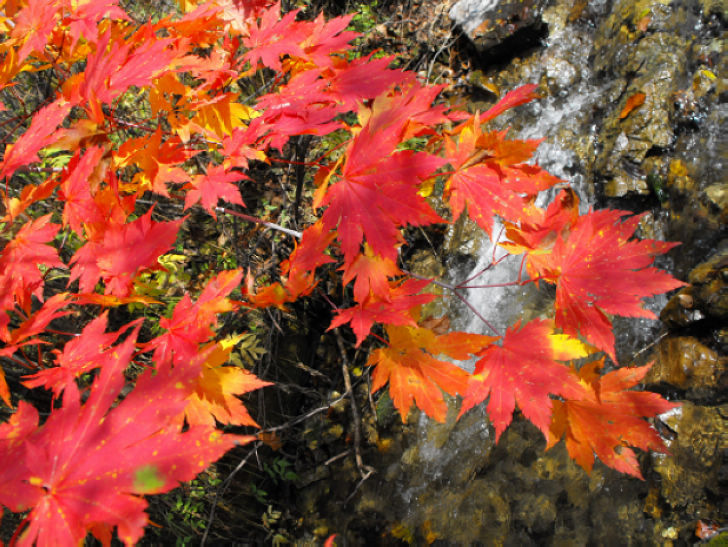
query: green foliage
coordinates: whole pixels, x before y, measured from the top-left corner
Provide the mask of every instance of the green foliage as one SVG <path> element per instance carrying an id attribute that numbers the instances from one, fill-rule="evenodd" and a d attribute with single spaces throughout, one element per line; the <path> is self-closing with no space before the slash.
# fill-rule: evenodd
<path id="1" fill-rule="evenodd" d="M 199 539 L 204 532 L 208 524 L 209 508 L 214 498 L 215 492 L 222 482 L 212 470 L 202 474 L 195 479 L 183 485 L 158 499 L 158 504 L 164 508 L 165 529 L 156 530 L 161 539 L 174 537 L 177 546 L 199 544 Z"/>
<path id="2" fill-rule="evenodd" d="M 375 27 L 377 23 L 376 9 L 378 5 L 378 0 L 359 2 L 353 7 L 352 12 L 355 13 L 351 21 L 350 26 L 355 32 L 366 33 Z"/>
<path id="3" fill-rule="evenodd" d="M 275 457 L 270 465 L 266 462 L 263 463 L 264 470 L 274 482 L 278 483 L 282 481 L 293 481 L 298 479 L 298 475 L 291 468 L 292 464 L 286 459 L 282 457 Z"/>

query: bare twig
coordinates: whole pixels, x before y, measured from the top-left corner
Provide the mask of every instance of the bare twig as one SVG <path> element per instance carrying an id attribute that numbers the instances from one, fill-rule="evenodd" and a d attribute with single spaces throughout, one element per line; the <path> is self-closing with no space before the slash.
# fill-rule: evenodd
<path id="1" fill-rule="evenodd" d="M 260 224 L 272 229 L 279 231 L 300 239 L 302 238 L 302 232 L 286 228 L 277 224 L 270 222 L 242 213 L 221 207 L 216 207 L 215 210 L 223 213 L 232 215 L 247 221 Z"/>
<path id="2" fill-rule="evenodd" d="M 453 285 L 439 280 L 435 280 L 428 277 L 419 275 L 405 270 L 401 270 L 405 273 L 417 279 L 427 280 L 436 285 L 449 290 L 469 308 L 488 328 L 498 336 L 503 336 L 483 315 L 479 313 L 471 303 L 458 291 L 463 287 Z"/>
<path id="3" fill-rule="evenodd" d="M 504 336 L 482 315 L 482 314 L 478 312 L 472 304 L 457 290 L 453 290 L 453 292 L 457 298 L 459 298 L 479 319 L 493 332 L 500 337 Z"/>
<path id="4" fill-rule="evenodd" d="M 668 336 L 669 332 L 664 332 L 659 335 L 656 339 L 633 354 L 630 361 L 634 362 L 634 361 L 638 356 L 660 343 L 664 338 Z"/>
<path id="5" fill-rule="evenodd" d="M 346 499 L 344 503 L 346 505 L 354 496 L 365 481 L 375 472 L 373 468 L 367 466 L 367 471 L 362 477 L 362 478 L 357 484 L 351 493 Z"/>
<path id="6" fill-rule="evenodd" d="M 262 442 L 257 440 L 254 445 L 245 457 L 240 462 L 236 467 L 216 490 L 208 518 L 207 525 L 204 533 L 201 539 L 200 546 L 204 546 L 207 540 L 214 518 L 219 497 L 224 494 L 233 478 L 245 465 L 254 453 L 255 455 Z"/>
<path id="7" fill-rule="evenodd" d="M 338 454 L 330 458 L 326 461 L 325 461 L 323 465 L 327 466 L 340 459 L 347 456 L 351 451 L 347 449 L 347 450 Z"/>
<path id="8" fill-rule="evenodd" d="M 273 427 L 261 430 L 261 432 L 276 432 L 296 425 L 319 413 L 327 411 L 333 406 L 345 398 L 347 394 L 345 394 L 340 397 L 332 401 L 327 405 L 314 409 L 283 424 Z"/>
<path id="9" fill-rule="evenodd" d="M 352 415 L 354 423 L 354 448 L 357 467 L 362 477 L 362 481 L 369 477 L 374 472 L 373 468 L 364 464 L 361 455 L 361 420 L 353 389 L 349 372 L 349 363 L 344 344 L 343 339 L 338 329 L 334 329 L 334 333 L 342 360 L 342 372 L 344 379 L 346 390 L 351 402 Z"/>

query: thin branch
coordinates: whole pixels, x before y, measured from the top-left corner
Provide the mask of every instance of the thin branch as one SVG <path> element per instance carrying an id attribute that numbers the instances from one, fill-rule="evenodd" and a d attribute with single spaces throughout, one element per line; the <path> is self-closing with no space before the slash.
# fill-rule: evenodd
<path id="1" fill-rule="evenodd" d="M 503 336 L 483 315 L 479 313 L 471 303 L 462 295 L 456 290 L 452 291 L 482 322 L 494 333 L 501 338 Z"/>
<path id="2" fill-rule="evenodd" d="M 460 285 L 456 286 L 443 281 L 435 280 L 425 276 L 402 270 L 405 273 L 417 279 L 427 280 L 436 285 L 449 290 L 467 306 L 488 328 L 498 336 L 503 336 L 489 321 L 478 312 L 475 308 L 459 291 L 462 287 Z"/>
<path id="3" fill-rule="evenodd" d="M 493 261 L 490 263 L 477 273 L 468 278 L 456 286 L 460 287 L 482 275 L 487 271 L 496 266 L 506 258 L 513 255 L 507 253 L 498 259 Z"/>
<path id="4" fill-rule="evenodd" d="M 458 285 L 457 289 L 465 289 L 488 288 L 494 288 L 515 286 L 519 286 L 523 284 L 517 280 L 515 281 L 501 283 L 478 285 Z"/>
<path id="5" fill-rule="evenodd" d="M 348 449 L 338 454 L 337 455 L 330 458 L 323 463 L 324 466 L 328 466 L 338 460 L 345 457 L 350 454 L 351 450 Z"/>
<path id="6" fill-rule="evenodd" d="M 327 405 L 314 409 L 303 415 L 297 417 L 283 424 L 273 427 L 261 430 L 261 433 L 276 432 L 296 425 L 322 412 L 328 411 L 334 405 L 346 398 L 346 393 L 340 397 L 332 401 Z"/>
<path id="7" fill-rule="evenodd" d="M 373 468 L 364 464 L 361 455 L 361 420 L 353 389 L 349 372 L 349 364 L 342 336 L 338 328 L 333 330 L 342 361 L 342 369 L 346 390 L 351 402 L 352 415 L 354 423 L 354 448 L 357 467 L 362 477 L 362 481 L 369 477 L 374 471 Z M 357 491 L 359 484 L 352 494 Z M 351 494 L 347 500 L 351 499 Z"/>
<path id="8" fill-rule="evenodd" d="M 262 442 L 257 440 L 250 452 L 246 455 L 229 475 L 216 491 L 208 517 L 207 525 L 204 533 L 201 539 L 200 546 L 204 546 L 207 540 L 214 518 L 219 497 L 224 494 L 233 478 L 245 465 L 253 454 L 257 453 L 257 449 L 261 446 Z"/>
<path id="9" fill-rule="evenodd" d="M 222 207 L 216 207 L 215 210 L 223 213 L 232 215 L 247 221 L 263 225 L 269 228 L 285 233 L 298 239 L 302 239 L 302 232 L 286 228 L 277 224 L 270 222 L 248 215 Z"/>

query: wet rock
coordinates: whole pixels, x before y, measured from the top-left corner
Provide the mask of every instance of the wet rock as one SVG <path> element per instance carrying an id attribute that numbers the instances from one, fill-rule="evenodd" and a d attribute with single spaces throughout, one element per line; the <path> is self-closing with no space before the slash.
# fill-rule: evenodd
<path id="1" fill-rule="evenodd" d="M 697 306 L 704 310 L 708 316 L 723 320 L 728 318 L 728 240 L 724 240 L 711 258 L 693 269 L 688 278 L 694 289 L 692 294 Z"/>
<path id="2" fill-rule="evenodd" d="M 702 401 L 708 401 L 728 391 L 728 358 L 719 356 L 717 352 L 691 336 L 675 336 L 664 339 L 659 343 L 655 352 L 655 362 L 645 379 L 647 385 L 665 384 L 684 391 L 686 399 Z"/>
<path id="3" fill-rule="evenodd" d="M 728 7 L 724 0 L 700 0 L 699 3 L 702 11 L 705 16 L 715 15 L 721 18 L 725 21 L 728 21 Z"/>
<path id="4" fill-rule="evenodd" d="M 728 317 L 728 240 L 723 240 L 709 259 L 695 267 L 688 276 L 688 280 L 691 285 L 682 289 L 670 299 L 660 315 L 660 319 L 670 328 L 686 327 L 699 320 L 706 319 L 713 321 L 725 321 Z"/>
<path id="5" fill-rule="evenodd" d="M 634 487 L 628 484 L 623 490 L 616 484 L 612 484 L 607 492 L 594 500 L 592 507 L 591 522 L 592 530 L 589 542 L 603 545 L 650 544 L 656 544 L 652 538 L 651 530 L 645 528 L 642 507 Z M 626 530 L 630 530 L 628 538 L 623 534 Z"/>
<path id="6" fill-rule="evenodd" d="M 426 538 L 428 531 L 432 539 L 444 539 L 450 544 L 470 544 L 474 538 L 491 545 L 503 544 L 508 535 L 512 519 L 508 501 L 502 497 L 493 481 L 477 479 L 469 483 L 463 491 L 456 493 L 449 489 L 442 491 L 432 489 L 420 498 L 419 502 L 424 510 L 420 518 L 424 519 L 420 528 L 425 532 L 421 535 Z"/>
<path id="7" fill-rule="evenodd" d="M 682 289 L 671 298 L 660 314 L 660 320 L 672 329 L 686 327 L 705 318 L 704 312 L 695 306 L 695 300 L 692 294 L 694 288 L 690 286 Z"/>
<path id="8" fill-rule="evenodd" d="M 542 494 L 541 495 L 531 496 L 523 498 L 516 508 L 515 515 L 527 528 L 530 531 L 536 534 L 542 534 L 553 528 L 557 513 L 554 501 L 546 496 Z"/>
<path id="9" fill-rule="evenodd" d="M 661 477 L 660 492 L 662 499 L 672 508 L 680 507 L 697 518 L 709 519 L 717 516 L 722 506 L 720 501 L 723 496 L 720 489 L 725 486 L 720 477 L 725 477 L 727 464 L 725 454 L 728 449 L 728 405 L 713 407 L 696 406 L 686 401 L 680 408 L 663 415 L 662 420 L 675 434 L 675 438 L 667 443 L 672 456 L 661 454 L 652 454 L 653 467 Z"/>
<path id="10" fill-rule="evenodd" d="M 451 7 L 449 14 L 451 19 L 462 28 L 478 49 L 482 52 L 499 45 L 520 31 L 539 26 L 541 13 L 547 2 L 543 0 L 460 0 Z"/>
<path id="11" fill-rule="evenodd" d="M 688 46 L 687 39 L 675 30 L 686 24 L 687 13 L 679 8 L 673 8 L 658 0 L 634 2 L 624 0 L 617 3 L 611 14 L 601 26 L 595 48 L 599 57 L 595 62 L 598 69 L 612 77 L 605 95 L 611 105 L 607 106 L 606 117 L 598 138 L 603 147 L 596 161 L 597 176 L 604 181 L 604 195 L 611 198 L 634 194 L 647 195 L 652 191 L 646 180 L 651 170 L 643 164 L 648 155 L 660 155 L 673 143 L 675 136 L 671 116 L 676 85 L 684 80 Z M 644 94 L 644 103 L 629 111 L 626 104 L 638 93 Z"/>
<path id="12" fill-rule="evenodd" d="M 724 184 L 717 183 L 709 186 L 705 189 L 705 193 L 711 203 L 715 205 L 721 212 L 721 219 L 728 220 L 726 216 L 728 213 L 728 187 Z"/>

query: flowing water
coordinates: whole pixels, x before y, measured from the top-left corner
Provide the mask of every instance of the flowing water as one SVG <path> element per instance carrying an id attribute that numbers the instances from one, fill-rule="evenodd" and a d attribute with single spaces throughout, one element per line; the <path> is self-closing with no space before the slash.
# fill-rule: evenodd
<path id="1" fill-rule="evenodd" d="M 541 15 L 549 30 L 539 46 L 516 52 L 507 64 L 479 66 L 485 89 L 508 90 L 527 83 L 536 83 L 545 91 L 543 99 L 513 109 L 496 121 L 520 139 L 543 139 L 534 161 L 576 188 L 582 209 L 605 206 L 647 213 L 640 227 L 640 237 L 684 241 L 683 249 L 660 259 L 659 266 L 692 283 L 689 292 L 669 302 L 660 320 L 616 319 L 617 353 L 621 366 L 656 360 L 645 386 L 682 402 L 684 406 L 654 422 L 673 455 L 641 455 L 645 482 L 625 476 L 598 463 L 589 475 L 570 459 L 562 442 L 546 452 L 542 433 L 518 416 L 496 444 L 482 404 L 458 419 L 455 403 L 443 425 L 421 416 L 404 428 L 397 418 L 381 418 L 366 433 L 379 450 L 364 454 L 378 472 L 357 487 L 357 495 L 344 504 L 336 500 L 350 496 L 351 485 L 330 480 L 305 510 L 331 516 L 332 528 L 344 532 L 356 544 L 396 543 L 396 538 L 417 544 L 578 545 L 693 544 L 698 522 L 728 526 L 728 358 L 728 241 L 724 226 L 728 223 L 728 193 L 725 186 L 726 64 L 725 52 L 727 14 L 723 2 L 707 0 L 603 0 L 581 1 L 551 0 Z M 471 308 L 452 299 L 453 328 L 491 335 L 490 323 L 500 334 L 519 317 L 529 320 L 547 312 L 554 290 L 530 285 L 463 290 Z M 456 224 L 446 243 L 448 281 L 455 284 L 500 285 L 517 280 L 521 259 L 513 256 L 490 268 L 489 264 L 503 253 L 463 222 Z M 628 96 L 642 90 L 649 99 L 623 120 L 618 116 Z M 668 301 L 664 296 L 645 302 L 658 315 Z M 479 103 L 473 95 L 473 109 L 486 110 L 493 101 Z M 543 195 L 541 206 L 553 197 Z"/>
<path id="2" fill-rule="evenodd" d="M 401 500 L 406 508 L 402 521 L 410 525 L 439 530 L 448 541 L 504 541 L 516 544 L 569 541 L 584 542 L 598 536 L 606 545 L 610 537 L 616 543 L 687 537 L 691 534 L 672 525 L 674 513 L 661 522 L 655 518 L 663 513 L 650 505 L 659 490 L 603 468 L 586 478 L 558 448 L 542 456 L 543 444 L 530 426 L 516 421 L 499 445 L 494 444 L 483 409 L 475 409 L 460 423 L 434 424 L 421 415 L 416 427 L 416 440 L 406 453 L 399 480 Z M 694 236 L 670 229 L 671 212 L 649 200 L 629 195 L 622 203 L 614 203 L 595 187 L 605 124 L 599 118 L 615 83 L 593 69 L 596 35 L 592 24 L 576 25 L 568 20 L 573 11 L 552 9 L 543 14 L 550 31 L 544 45 L 490 81 L 506 84 L 538 83 L 547 87 L 549 96 L 513 110 L 499 120 L 501 127 L 511 127 L 511 134 L 520 139 L 543 139 L 533 160 L 553 174 L 569 182 L 579 195 L 582 214 L 600 200 L 614 207 L 651 211 L 641 226 L 642 236 L 661 240 L 678 235 L 695 240 Z M 499 286 L 518 279 L 521 257 L 509 257 L 493 266 L 493 261 L 505 253 L 485 236 L 472 247 L 478 248 L 474 263 L 452 260 L 450 282 L 478 286 L 463 292 L 471 306 L 459 305 L 456 327 L 483 334 L 501 333 L 518 318 L 531 319 L 546 312 L 552 294 L 531 284 L 524 286 Z M 622 364 L 642 364 L 661 338 L 664 327 L 657 319 L 614 319 L 619 359 Z M 706 123 L 691 141 L 716 142 L 724 125 L 716 121 Z M 608 17 L 608 2 L 592 2 L 589 16 L 596 21 Z M 645 301 L 645 307 L 658 315 L 669 300 L 663 295 Z M 629 149 L 631 136 L 621 133 L 612 144 L 616 153 Z M 664 423 L 677 424 L 684 418 L 682 407 L 663 416 Z M 711 149 L 704 159 L 720 167 L 725 158 Z M 660 259 L 658 266 L 676 272 L 672 256 Z M 665 470 L 668 456 L 654 455 L 655 468 Z M 547 204 L 554 192 L 541 196 L 539 205 Z M 469 529 L 447 523 L 468 522 Z M 723 511 L 708 503 L 714 516 Z M 717 419 L 718 428 L 725 428 L 725 420 Z M 493 234 L 501 233 L 496 219 Z M 673 432 L 668 431 L 666 441 L 670 444 Z M 525 487 L 533 490 L 525 496 L 521 490 Z M 711 252 L 710 244 L 703 246 L 703 252 Z M 727 442 L 723 436 L 714 449 Z M 695 152 L 689 143 L 682 148 Z M 612 526 L 619 520 L 624 528 Z"/>

